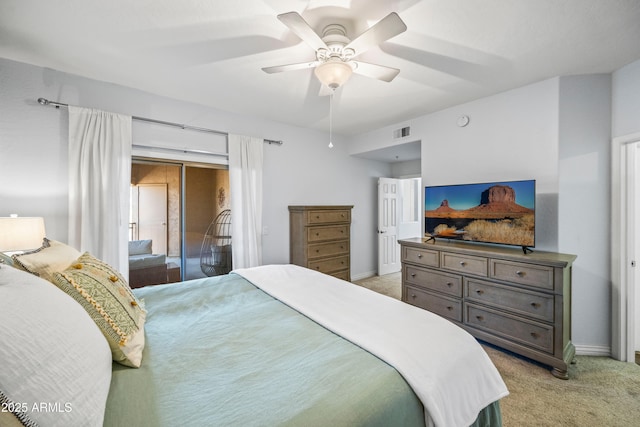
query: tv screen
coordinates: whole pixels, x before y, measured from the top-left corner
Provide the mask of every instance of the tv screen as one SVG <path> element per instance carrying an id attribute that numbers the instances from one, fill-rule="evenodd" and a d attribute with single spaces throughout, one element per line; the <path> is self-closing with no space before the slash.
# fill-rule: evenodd
<path id="1" fill-rule="evenodd" d="M 535 180 L 496 182 L 453 185 L 431 186 L 425 187 L 425 234 L 430 236 L 479 242 L 504 244 L 531 247 L 535 247 Z"/>

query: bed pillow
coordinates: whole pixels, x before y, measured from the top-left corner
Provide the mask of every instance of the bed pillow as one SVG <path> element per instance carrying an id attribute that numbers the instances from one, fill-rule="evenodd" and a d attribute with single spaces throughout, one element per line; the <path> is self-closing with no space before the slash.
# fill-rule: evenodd
<path id="1" fill-rule="evenodd" d="M 70 267 L 61 272 L 53 274 L 52 282 L 78 302 L 86 310 L 105 336 L 111 349 L 113 360 L 126 366 L 140 367 L 144 345 L 144 325 L 146 314 L 140 302 L 133 294 L 128 284 L 121 274 L 109 265 L 87 253 L 85 253 L 72 263 Z"/>
<path id="2" fill-rule="evenodd" d="M 0 252 L 0 264 L 7 264 L 5 265 L 13 266 L 13 259 L 9 256 L 5 254 L 2 252 Z"/>
<path id="3" fill-rule="evenodd" d="M 108 344 L 100 330 L 81 306 L 66 294 L 45 280 L 21 270 L 0 264 L 0 368 L 0 393 L 4 401 L 13 403 L 14 415 L 26 425 L 34 423 L 41 426 L 102 426 L 105 408 L 111 380 L 112 360 Z"/>
<path id="4" fill-rule="evenodd" d="M 44 279 L 51 281 L 53 273 L 65 270 L 69 265 L 81 255 L 79 251 L 72 247 L 62 243 L 44 238 L 42 247 L 32 251 L 20 254 L 13 255 L 14 265 L 20 268 Z"/>

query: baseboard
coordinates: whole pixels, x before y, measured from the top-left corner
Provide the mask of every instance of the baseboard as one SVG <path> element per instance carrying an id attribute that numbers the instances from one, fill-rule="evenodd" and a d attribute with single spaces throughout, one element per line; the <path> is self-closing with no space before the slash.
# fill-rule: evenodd
<path id="1" fill-rule="evenodd" d="M 574 343 L 576 351 L 576 355 L 585 356 L 602 356 L 611 357 L 611 348 L 606 346 L 596 346 L 582 345 L 578 345 Z"/>
<path id="2" fill-rule="evenodd" d="M 351 276 L 351 281 L 356 281 L 365 279 L 373 277 L 377 275 L 377 271 L 369 271 L 371 272 L 366 272 Z"/>

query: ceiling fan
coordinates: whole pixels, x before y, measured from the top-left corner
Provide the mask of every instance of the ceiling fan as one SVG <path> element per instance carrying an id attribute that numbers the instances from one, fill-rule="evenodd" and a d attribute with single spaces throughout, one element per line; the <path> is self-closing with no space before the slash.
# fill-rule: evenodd
<path id="1" fill-rule="evenodd" d="M 267 67 L 261 69 L 267 73 L 276 73 L 302 69 L 315 68 L 314 72 L 323 85 L 320 94 L 326 94 L 325 87 L 330 88 L 331 92 L 346 82 L 353 73 L 388 82 L 392 81 L 398 74 L 400 70 L 385 66 L 354 60 L 359 55 L 371 48 L 405 31 L 407 27 L 397 13 L 392 12 L 353 40 L 347 38 L 345 26 L 337 24 L 330 24 L 323 29 L 322 36 L 318 35 L 297 12 L 287 12 L 276 17 L 306 43 L 316 51 L 316 61 Z"/>

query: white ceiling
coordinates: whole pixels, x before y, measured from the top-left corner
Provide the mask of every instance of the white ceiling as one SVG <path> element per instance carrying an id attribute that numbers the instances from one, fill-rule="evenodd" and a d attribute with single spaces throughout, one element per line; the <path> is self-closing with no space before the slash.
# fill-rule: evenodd
<path id="1" fill-rule="evenodd" d="M 343 23 L 352 39 L 392 11 L 399 13 L 409 30 L 362 54 L 358 59 L 401 69 L 400 74 L 390 84 L 355 74 L 334 96 L 333 132 L 350 136 L 555 76 L 611 72 L 640 58 L 640 0 L 326 0 L 206 0 L 0 0 L 0 57 L 15 60 L 140 89 L 157 94 L 304 127 L 328 130 L 329 97 L 318 97 L 320 86 L 311 69 L 275 74 L 264 74 L 262 67 L 314 60 L 314 52 L 275 17 L 282 12 L 297 11 L 319 33 L 327 23 Z"/>

